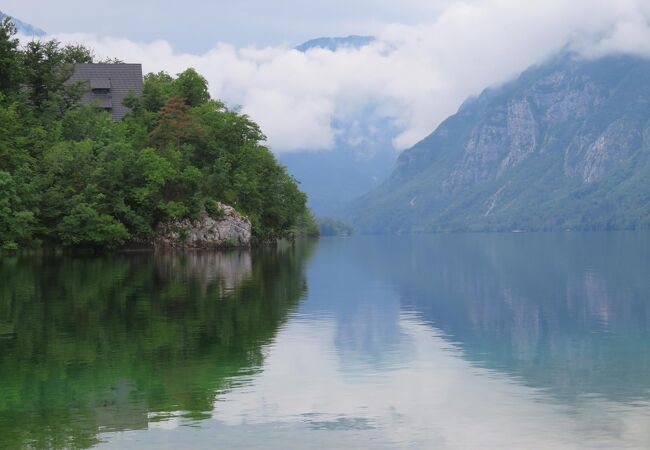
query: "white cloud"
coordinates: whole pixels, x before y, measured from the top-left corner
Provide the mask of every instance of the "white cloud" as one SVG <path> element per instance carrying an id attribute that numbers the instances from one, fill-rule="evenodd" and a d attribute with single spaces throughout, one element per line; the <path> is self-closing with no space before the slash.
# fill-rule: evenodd
<path id="1" fill-rule="evenodd" d="M 395 138 L 394 143 L 398 149 L 409 147 L 428 134 L 469 96 L 477 94 L 485 87 L 505 82 L 526 68 L 569 45 L 590 57 L 613 52 L 630 52 L 650 56 L 650 3 L 646 0 L 546 0 L 542 1 L 478 0 L 452 3 L 431 23 L 418 25 L 384 25 L 379 30 L 377 43 L 360 49 L 348 49 L 335 52 L 318 49 L 303 54 L 287 47 L 241 48 L 219 43 L 212 50 L 198 54 L 177 52 L 165 40 L 145 43 L 123 39 L 101 38 L 88 35 L 55 35 L 64 42 L 81 42 L 95 49 L 98 56 L 112 56 L 131 62 L 142 62 L 146 72 L 163 70 L 176 73 L 191 65 L 207 77 L 213 95 L 233 105 L 238 105 L 260 124 L 274 150 L 278 152 L 306 149 L 327 149 L 333 146 L 336 133 L 332 128 L 332 120 L 354 122 L 368 104 L 379 105 L 378 112 L 404 130 Z"/>

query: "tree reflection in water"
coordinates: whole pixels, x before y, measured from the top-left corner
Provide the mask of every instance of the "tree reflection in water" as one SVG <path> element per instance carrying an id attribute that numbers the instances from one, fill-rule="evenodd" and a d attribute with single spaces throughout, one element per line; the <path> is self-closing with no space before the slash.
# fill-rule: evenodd
<path id="1" fill-rule="evenodd" d="M 208 418 L 219 392 L 229 389 L 229 376 L 256 373 L 263 360 L 263 346 L 271 341 L 278 329 L 307 291 L 304 267 L 314 247 L 310 242 L 295 245 L 255 251 L 205 252 L 182 254 L 136 254 L 96 258 L 64 257 L 20 257 L 0 259 L 0 448 L 84 448 L 96 444 L 98 432 L 146 428 L 148 423 L 180 414 L 191 419 Z"/>

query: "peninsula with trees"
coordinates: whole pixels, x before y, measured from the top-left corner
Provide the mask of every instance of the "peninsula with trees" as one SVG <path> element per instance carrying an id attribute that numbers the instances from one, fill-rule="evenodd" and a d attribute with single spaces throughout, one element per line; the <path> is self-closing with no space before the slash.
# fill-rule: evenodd
<path id="1" fill-rule="evenodd" d="M 132 242 L 153 243 L 159 226 L 196 220 L 208 214 L 218 221 L 224 214 L 223 204 L 250 223 L 253 241 L 268 242 L 300 232 L 317 232 L 317 226 L 306 205 L 306 196 L 265 144 L 265 135 L 251 119 L 210 96 L 206 79 L 191 68 L 175 76 L 162 72 L 145 75 L 141 95 L 128 95 L 123 102 L 131 111 L 118 121 L 100 104 L 80 101 L 88 92 L 88 83 L 70 81 L 75 65 L 95 63 L 92 51 L 81 46 L 63 45 L 56 41 L 33 40 L 22 45 L 16 37 L 16 26 L 6 17 L 0 24 L 0 212 L 0 248 L 11 250 L 46 246 L 103 249 L 119 248 Z"/>

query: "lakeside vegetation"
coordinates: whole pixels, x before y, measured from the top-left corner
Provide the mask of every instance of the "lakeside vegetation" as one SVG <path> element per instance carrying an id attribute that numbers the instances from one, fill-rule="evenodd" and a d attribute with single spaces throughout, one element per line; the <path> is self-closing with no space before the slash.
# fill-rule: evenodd
<path id="1" fill-rule="evenodd" d="M 319 231 L 319 235 L 324 236 L 351 236 L 354 232 L 353 227 L 346 223 L 342 221 L 335 218 L 327 217 L 318 218 Z"/>
<path id="2" fill-rule="evenodd" d="M 160 221 L 175 218 L 193 217 L 221 202 L 231 205 L 251 219 L 255 239 L 266 241 L 304 232 L 305 226 L 316 227 L 306 204 L 306 196 L 264 143 L 265 137 L 258 125 L 245 115 L 210 97 L 207 81 L 193 69 L 188 69 L 174 77 L 164 72 L 145 75 L 142 97 L 130 96 L 125 102 L 133 111 L 121 121 L 115 123 L 108 113 L 94 106 L 78 103 L 86 86 L 67 83 L 75 63 L 94 63 L 93 52 L 81 46 L 62 45 L 55 41 L 32 41 L 23 46 L 17 41 L 15 25 L 7 18 L 0 22 L 0 201 L 0 249 L 13 249 L 43 246 L 84 247 L 99 249 L 115 248 L 133 239 L 148 240 Z"/>

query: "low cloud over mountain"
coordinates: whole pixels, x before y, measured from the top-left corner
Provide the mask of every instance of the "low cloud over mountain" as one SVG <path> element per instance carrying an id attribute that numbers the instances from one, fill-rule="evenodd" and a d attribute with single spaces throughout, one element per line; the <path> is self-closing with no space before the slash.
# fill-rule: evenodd
<path id="1" fill-rule="evenodd" d="M 167 41 L 135 42 L 126 39 L 80 35 L 55 35 L 65 42 L 82 42 L 93 47 L 100 56 L 113 56 L 129 61 L 142 61 L 146 71 L 166 70 L 174 73 L 190 65 L 207 75 L 214 95 L 239 106 L 260 123 L 276 152 L 334 148 L 337 129 L 333 124 L 351 121 L 367 111 L 367 104 L 376 105 L 376 113 L 392 122 L 400 131 L 392 141 L 397 149 L 407 148 L 428 134 L 469 96 L 479 93 L 484 87 L 508 81 L 529 66 L 568 46 L 590 56 L 622 51 L 645 55 L 650 54 L 649 26 L 650 4 L 642 0 L 626 0 L 594 2 L 589 0 L 532 2 L 513 2 L 502 0 L 481 0 L 450 5 L 429 25 L 385 25 L 369 45 L 341 48 L 335 51 L 316 47 L 304 53 L 289 47 L 239 48 L 223 43 L 202 54 L 178 53 Z"/>

